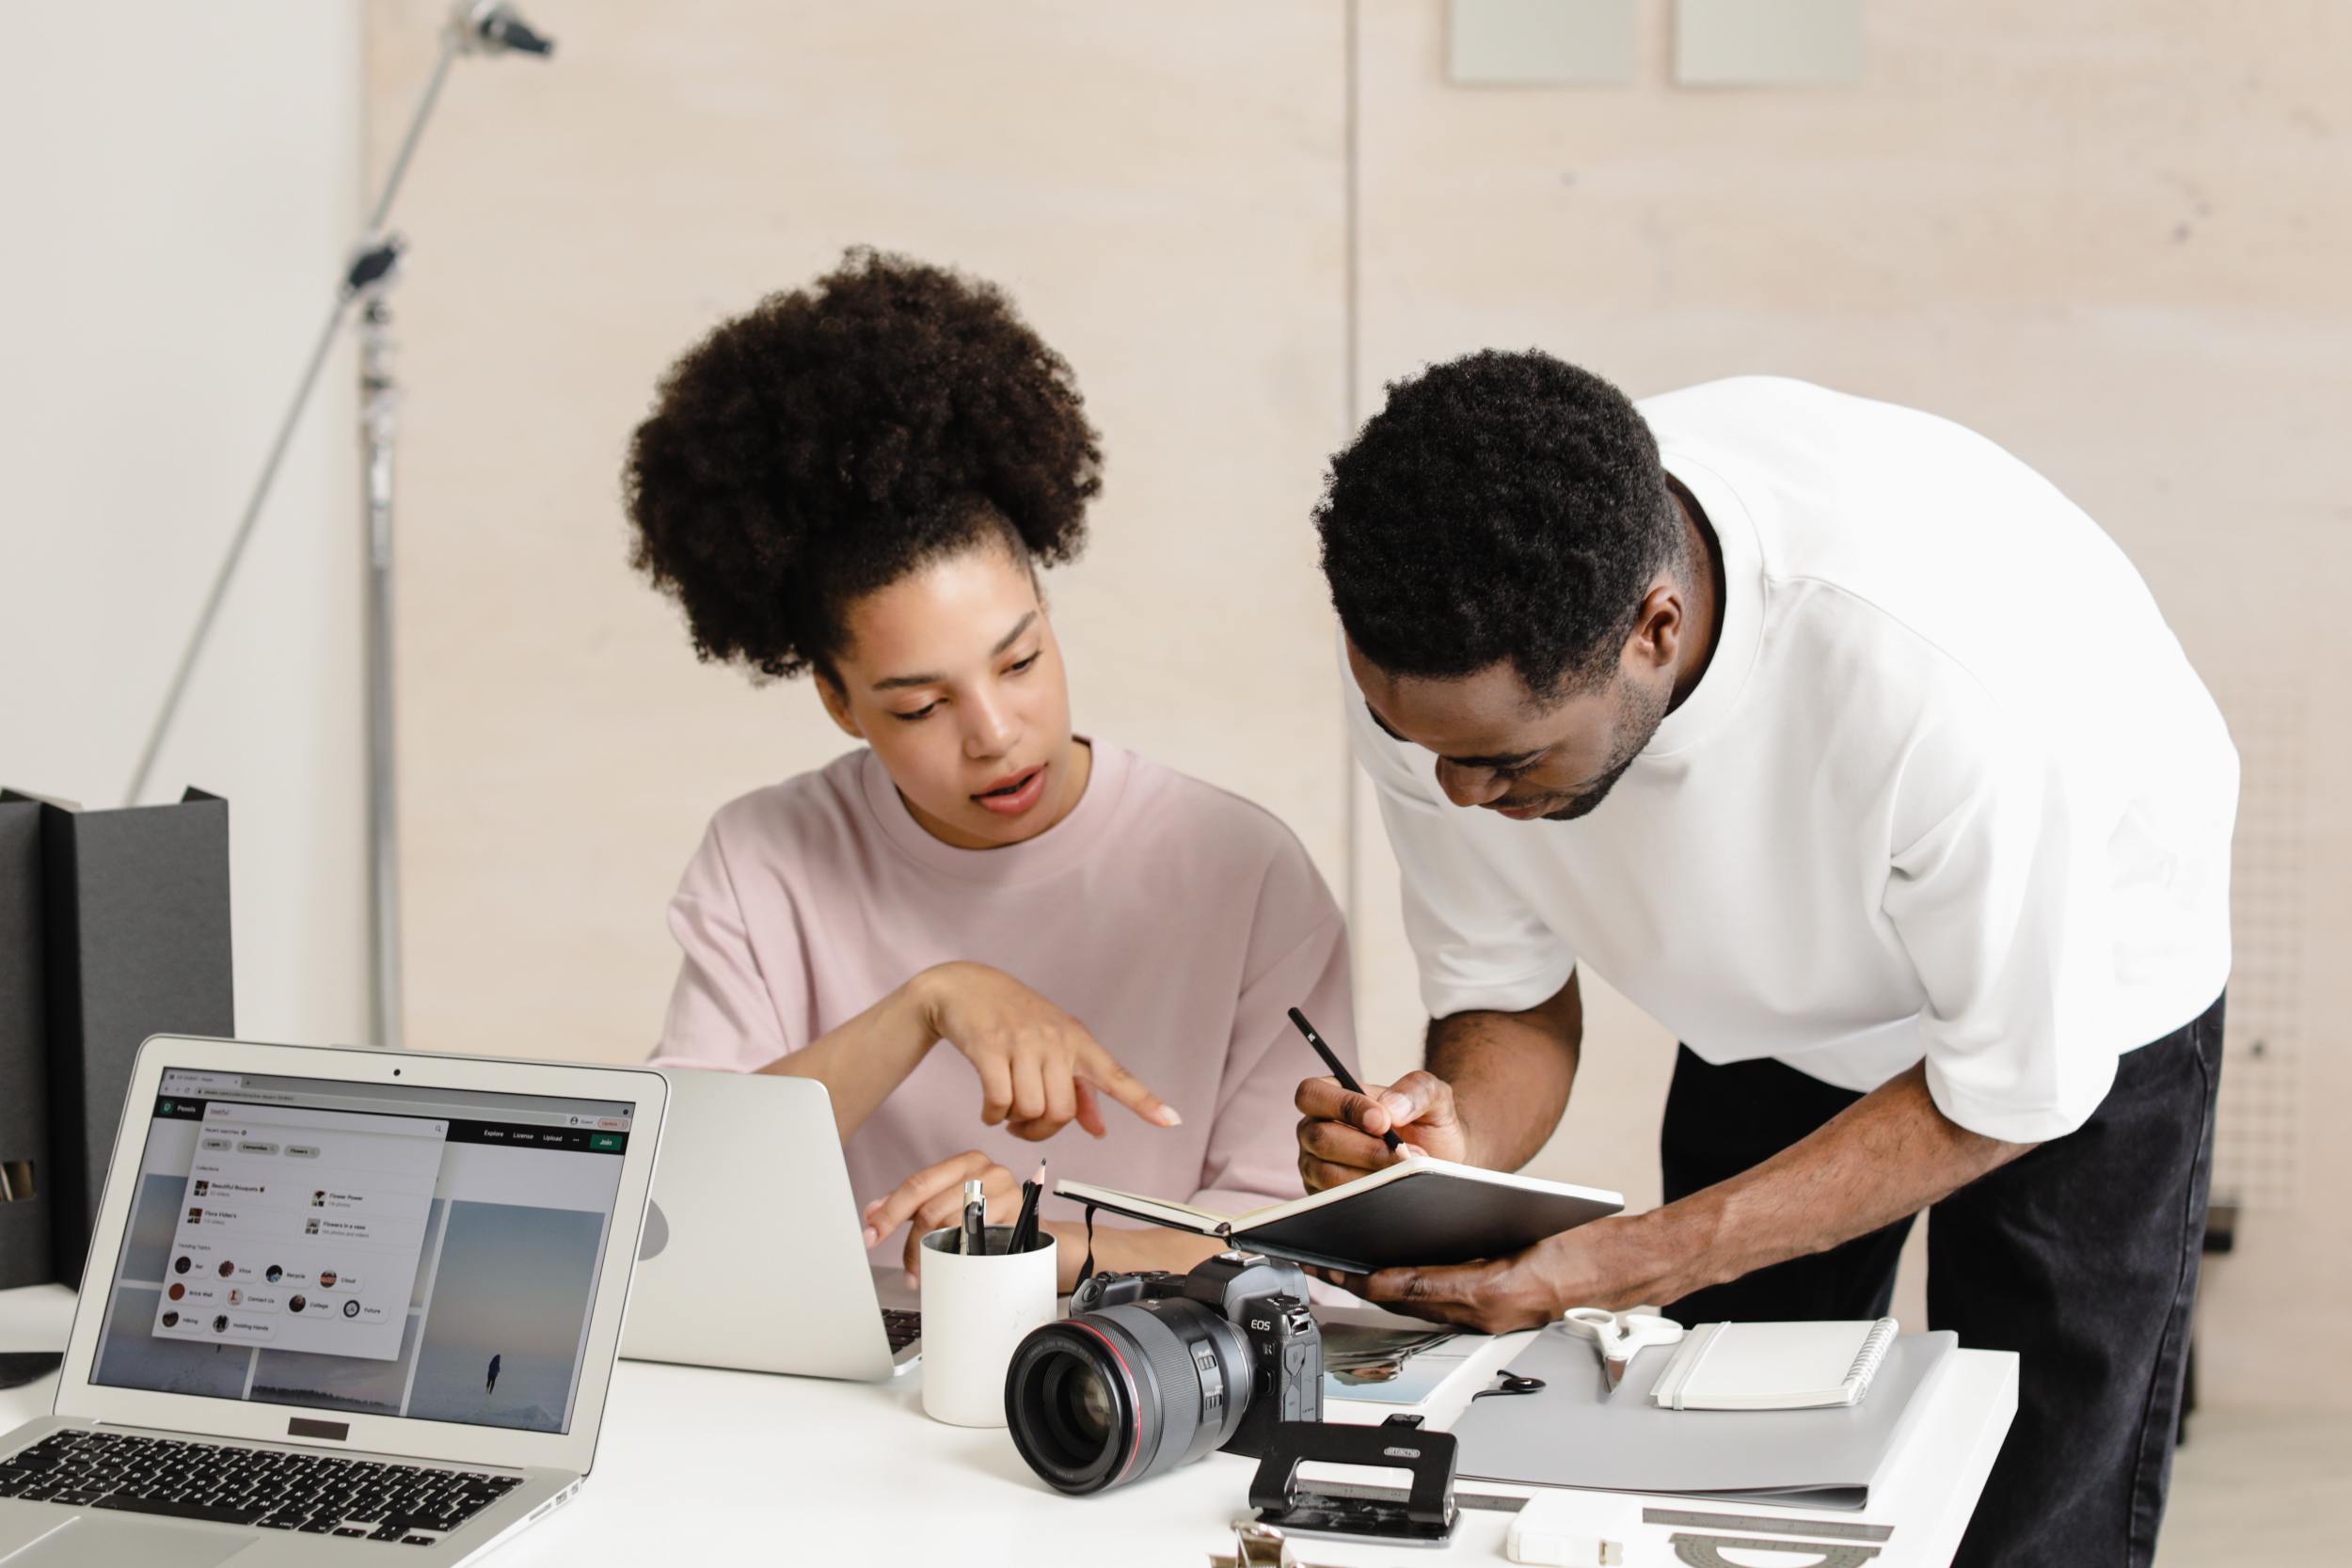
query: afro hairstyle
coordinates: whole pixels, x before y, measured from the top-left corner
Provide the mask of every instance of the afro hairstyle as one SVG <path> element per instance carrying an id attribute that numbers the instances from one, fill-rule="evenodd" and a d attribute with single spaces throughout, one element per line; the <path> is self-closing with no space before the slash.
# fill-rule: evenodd
<path id="1" fill-rule="evenodd" d="M 1605 380 L 1540 352 L 1485 351 L 1443 363 L 1390 386 L 1387 404 L 1333 459 L 1315 517 L 1332 603 L 1350 640 L 1378 668 L 1396 675 L 1454 679 L 1507 660 L 1540 701 L 1604 682 L 1655 574 L 1686 559 L 1685 537 L 1652 435 L 1629 399 Z"/>
<path id="2" fill-rule="evenodd" d="M 625 470 L 626 507 L 634 533 L 632 564 L 682 606 L 699 657 L 741 664 L 760 678 L 789 677 L 813 668 L 826 676 L 845 642 L 846 608 L 920 565 L 981 543 L 999 542 L 1025 565 L 1070 561 L 1083 546 L 1086 506 L 1100 490 L 1101 450 L 1067 362 L 1043 343 L 996 287 L 901 257 L 853 248 L 835 269 L 804 289 L 771 295 L 714 330 L 673 365 L 632 441 Z"/>

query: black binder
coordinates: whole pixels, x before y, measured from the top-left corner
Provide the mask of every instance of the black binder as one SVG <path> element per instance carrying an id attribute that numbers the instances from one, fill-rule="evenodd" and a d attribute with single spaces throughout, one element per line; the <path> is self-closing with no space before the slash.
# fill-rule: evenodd
<path id="1" fill-rule="evenodd" d="M 0 1290 L 45 1282 L 56 1277 L 52 1256 L 49 1189 L 54 1178 L 48 1134 L 48 1082 L 43 1002 L 43 936 L 40 804 L 30 800 L 0 800 Z"/>
<path id="2" fill-rule="evenodd" d="M 136 1049 L 156 1033 L 233 1037 L 228 801 L 193 788 L 176 804 L 83 812 L 45 801 L 39 805 L 40 822 L 50 1165 L 56 1176 L 45 1185 L 55 1277 L 78 1288 Z M 0 801 L 25 799 L 0 791 Z"/>

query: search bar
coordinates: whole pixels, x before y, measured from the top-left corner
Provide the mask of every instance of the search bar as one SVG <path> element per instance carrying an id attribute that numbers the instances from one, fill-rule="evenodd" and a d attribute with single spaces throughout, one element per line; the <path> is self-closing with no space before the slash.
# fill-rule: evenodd
<path id="1" fill-rule="evenodd" d="M 461 1101 L 420 1101 L 240 1088 L 228 1091 L 237 1102 L 298 1109 L 334 1110 L 432 1118 L 452 1118 L 564 1127 L 601 1126 L 615 1119 L 627 1131 L 628 1118 L 599 1118 L 575 1114 L 532 1111 L 467 1103 Z M 215 1099 L 211 1105 L 224 1103 Z"/>
<path id="2" fill-rule="evenodd" d="M 324 1130 L 344 1126 L 319 1118 L 350 1114 L 348 1107 L 315 1105 L 256 1108 L 261 1114 L 252 1114 L 233 1104 L 216 1101 L 207 1104 L 204 1125 L 211 1127 L 230 1127 Z M 448 1132 L 447 1121 L 429 1113 L 421 1117 L 404 1115 L 389 1122 L 373 1124 L 365 1130 L 371 1133 L 443 1138 Z M 284 1117 L 268 1114 L 274 1110 L 284 1110 Z"/>

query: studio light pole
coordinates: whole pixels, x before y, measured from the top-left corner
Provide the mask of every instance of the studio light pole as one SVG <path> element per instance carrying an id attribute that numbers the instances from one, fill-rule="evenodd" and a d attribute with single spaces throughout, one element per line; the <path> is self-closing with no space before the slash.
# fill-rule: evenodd
<path id="1" fill-rule="evenodd" d="M 333 341 L 356 311 L 359 344 L 359 427 L 366 554 L 365 633 L 372 1012 L 376 1043 L 388 1049 L 402 1045 L 400 931 L 392 629 L 394 455 L 400 393 L 392 372 L 388 295 L 398 276 L 405 243 L 385 228 L 391 207 L 453 63 L 460 55 L 522 54 L 547 57 L 554 46 L 499 0 L 458 0 L 441 32 L 438 55 L 297 386 L 146 738 L 124 803 L 138 804 Z"/>

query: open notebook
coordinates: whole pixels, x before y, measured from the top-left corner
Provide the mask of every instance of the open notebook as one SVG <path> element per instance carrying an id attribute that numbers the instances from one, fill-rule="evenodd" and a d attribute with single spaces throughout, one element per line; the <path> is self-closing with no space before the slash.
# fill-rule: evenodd
<path id="1" fill-rule="evenodd" d="M 1315 1195 L 1232 1216 L 1068 1179 L 1056 1183 L 1056 1194 L 1093 1208 L 1168 1227 L 1227 1240 L 1250 1251 L 1357 1274 L 1392 1266 L 1450 1264 L 1506 1255 L 1554 1234 L 1622 1211 L 1625 1200 L 1615 1193 L 1417 1156 Z"/>

